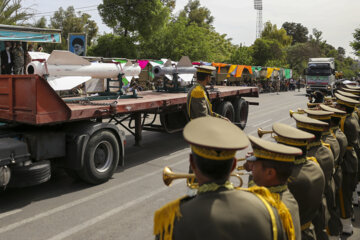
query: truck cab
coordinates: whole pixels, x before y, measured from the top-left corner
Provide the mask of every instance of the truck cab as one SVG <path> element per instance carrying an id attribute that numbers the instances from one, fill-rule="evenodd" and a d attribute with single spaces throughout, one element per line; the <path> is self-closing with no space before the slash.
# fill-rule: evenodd
<path id="1" fill-rule="evenodd" d="M 309 94 L 315 91 L 319 90 L 333 96 L 335 85 L 335 63 L 334 58 L 310 58 L 308 64 L 308 68 L 304 69 L 304 74 L 306 77 L 306 92 Z"/>

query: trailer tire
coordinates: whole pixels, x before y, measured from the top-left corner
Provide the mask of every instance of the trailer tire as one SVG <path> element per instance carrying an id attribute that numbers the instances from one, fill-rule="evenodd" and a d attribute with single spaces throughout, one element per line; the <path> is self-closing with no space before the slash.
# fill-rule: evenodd
<path id="1" fill-rule="evenodd" d="M 50 161 L 45 160 L 43 161 L 35 162 L 30 165 L 26 166 L 16 166 L 11 168 L 11 176 L 10 181 L 8 185 L 8 187 L 25 187 L 32 186 L 40 184 L 49 180 L 51 176 L 51 168 Z"/>
<path id="2" fill-rule="evenodd" d="M 217 113 L 227 118 L 232 122 L 234 122 L 234 108 L 230 101 L 224 101 L 220 103 L 220 104 L 217 108 Z"/>
<path id="3" fill-rule="evenodd" d="M 84 163 L 83 168 L 80 170 L 78 172 L 79 177 L 86 182 L 92 184 L 100 184 L 105 182 L 109 180 L 112 176 L 118 165 L 119 159 L 119 144 L 117 139 L 113 133 L 107 130 L 102 130 L 94 133 L 91 137 L 88 142 L 85 150 Z"/>
<path id="4" fill-rule="evenodd" d="M 240 98 L 238 99 L 236 99 L 233 104 L 234 105 L 235 117 L 235 121 L 239 127 L 243 130 L 247 124 L 248 114 L 249 109 L 248 104 L 244 99 Z"/>

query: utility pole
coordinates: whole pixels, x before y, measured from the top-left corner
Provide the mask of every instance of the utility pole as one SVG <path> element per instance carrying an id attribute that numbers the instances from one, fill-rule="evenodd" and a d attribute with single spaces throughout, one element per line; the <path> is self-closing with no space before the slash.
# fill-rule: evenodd
<path id="1" fill-rule="evenodd" d="M 262 20 L 262 11 L 263 7 L 262 4 L 262 0 L 254 0 L 254 9 L 257 10 L 257 14 L 256 27 L 256 38 L 260 38 L 261 37 L 262 27 L 263 27 Z"/>

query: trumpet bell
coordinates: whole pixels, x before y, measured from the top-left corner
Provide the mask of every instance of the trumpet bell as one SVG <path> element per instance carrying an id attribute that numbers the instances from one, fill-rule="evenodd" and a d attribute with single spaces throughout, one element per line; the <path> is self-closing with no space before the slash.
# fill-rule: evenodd
<path id="1" fill-rule="evenodd" d="M 198 188 L 198 183 L 196 183 L 194 182 L 195 176 L 195 174 L 175 173 L 169 167 L 165 167 L 163 170 L 163 181 L 166 186 L 170 186 L 173 180 L 176 179 L 185 179 L 189 180 L 187 182 L 188 187 L 193 188 Z M 239 185 L 236 187 L 240 187 L 243 185 L 243 181 L 241 177 L 241 175 L 247 175 L 243 173 L 231 173 L 231 175 L 230 176 L 238 178 L 239 182 Z"/>
<path id="2" fill-rule="evenodd" d="M 270 130 L 268 131 L 261 129 L 263 128 L 258 128 L 257 132 L 259 137 L 262 138 L 263 135 L 266 134 L 271 134 L 274 132 Z"/>

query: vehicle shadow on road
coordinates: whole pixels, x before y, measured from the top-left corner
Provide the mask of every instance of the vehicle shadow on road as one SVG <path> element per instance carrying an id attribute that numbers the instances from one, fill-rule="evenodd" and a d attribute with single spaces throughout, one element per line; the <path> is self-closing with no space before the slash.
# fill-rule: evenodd
<path id="1" fill-rule="evenodd" d="M 95 187 L 80 180 L 76 180 L 67 175 L 63 169 L 59 168 L 52 172 L 52 176 L 50 181 L 44 183 L 36 186 L 21 188 L 9 188 L 4 191 L 0 192 L 0 213 L 8 212 L 16 209 L 20 209 L 32 203 L 43 200 L 54 198 L 71 193 L 88 189 Z M 119 166 L 115 173 L 121 172 L 128 168 L 132 168 L 147 162 L 183 149 L 188 147 L 182 136 L 182 132 L 171 134 L 164 133 L 144 132 L 144 137 L 140 147 L 134 146 L 134 139 L 130 137 L 129 138 L 125 147 L 125 166 L 121 167 Z"/>
<path id="2" fill-rule="evenodd" d="M 165 133 L 152 132 L 144 137 L 140 147 L 138 146 L 134 146 L 134 139 L 132 138 L 128 140 L 125 149 L 125 166 L 118 168 L 117 172 L 120 172 L 126 169 L 131 168 L 136 166 L 158 158 L 160 157 L 167 156 L 172 153 L 189 147 L 188 143 L 185 142 L 182 135 L 182 131 L 180 132 L 171 134 Z"/>

